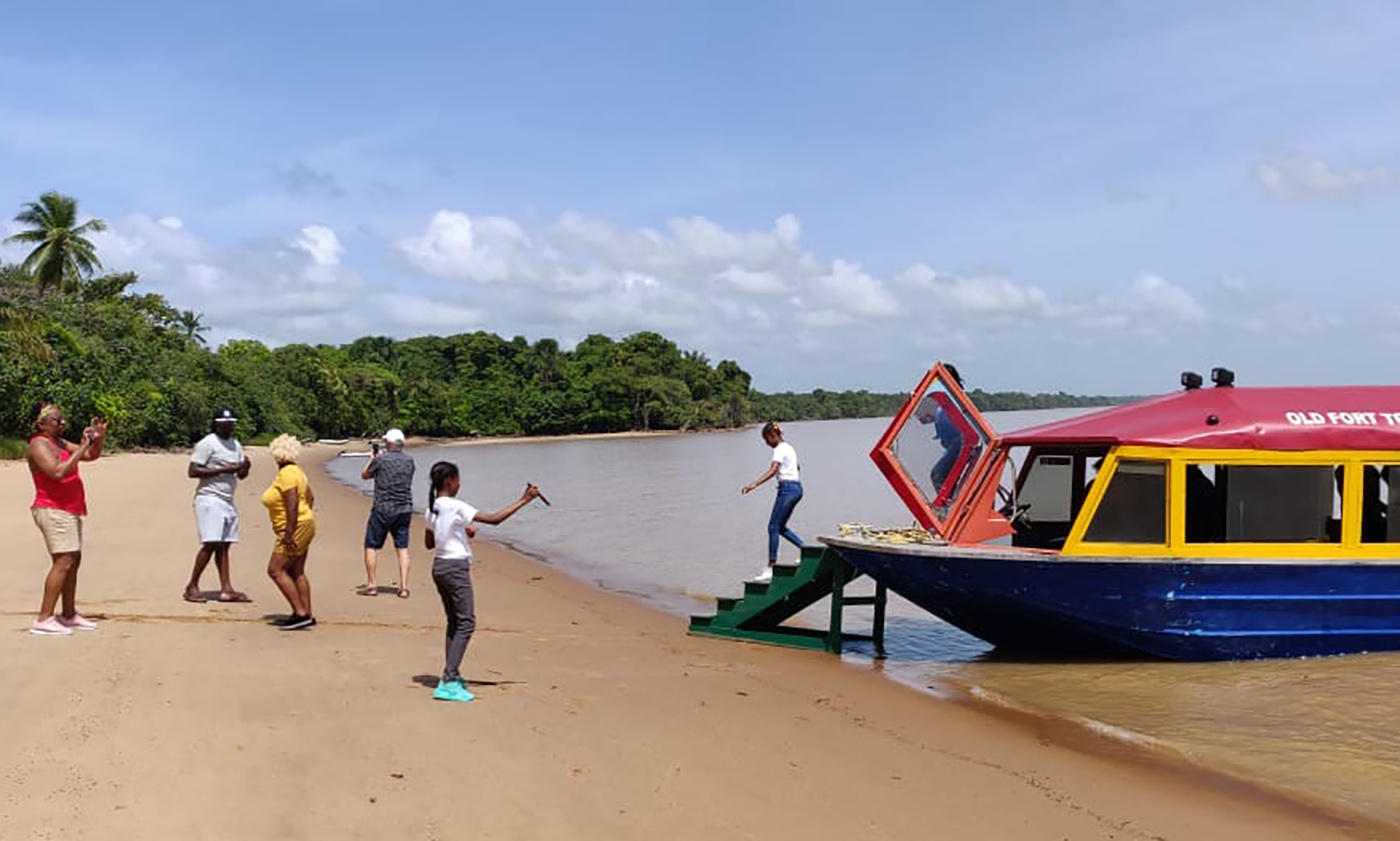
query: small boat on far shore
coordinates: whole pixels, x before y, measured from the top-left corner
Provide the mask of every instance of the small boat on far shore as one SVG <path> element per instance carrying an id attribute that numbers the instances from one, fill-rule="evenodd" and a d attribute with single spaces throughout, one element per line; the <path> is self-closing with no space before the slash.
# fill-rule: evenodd
<path id="1" fill-rule="evenodd" d="M 329 445 L 345 445 L 349 443 L 351 439 L 345 438 L 335 439 L 324 438 L 316 440 L 318 444 Z"/>

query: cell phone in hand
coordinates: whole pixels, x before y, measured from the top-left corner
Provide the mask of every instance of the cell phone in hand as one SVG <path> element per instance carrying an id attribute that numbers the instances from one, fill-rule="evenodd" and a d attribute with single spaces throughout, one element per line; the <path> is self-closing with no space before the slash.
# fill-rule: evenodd
<path id="1" fill-rule="evenodd" d="M 380 451 L 380 444 L 377 442 L 372 442 L 372 452 L 374 455 L 378 455 Z"/>

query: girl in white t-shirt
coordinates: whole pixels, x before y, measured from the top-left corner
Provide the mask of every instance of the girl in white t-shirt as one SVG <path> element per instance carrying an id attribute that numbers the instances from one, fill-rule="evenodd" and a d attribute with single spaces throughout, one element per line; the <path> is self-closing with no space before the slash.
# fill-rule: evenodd
<path id="1" fill-rule="evenodd" d="M 429 502 L 426 512 L 425 547 L 435 552 L 432 576 L 441 598 L 447 618 L 446 643 L 446 667 L 434 694 L 435 700 L 470 701 L 474 698 L 460 675 L 460 665 L 475 627 L 474 596 L 470 572 L 472 555 L 468 539 L 476 534 L 472 522 L 500 524 L 541 494 L 534 485 L 528 484 L 521 498 L 506 508 L 493 513 L 479 511 L 467 503 L 455 498 L 461 484 L 458 468 L 452 462 L 440 461 L 431 467 Z"/>
<path id="2" fill-rule="evenodd" d="M 803 491 L 800 479 L 797 455 L 792 445 L 785 442 L 780 425 L 775 421 L 769 421 L 762 429 L 761 435 L 766 444 L 772 448 L 772 460 L 767 470 L 752 483 L 743 487 L 740 493 L 747 494 L 771 478 L 777 477 L 777 492 L 768 527 L 768 566 L 754 580 L 761 583 L 771 581 L 773 568 L 776 563 L 780 537 L 786 539 L 801 549 L 803 545 L 802 539 L 788 527 L 788 521 L 797 503 L 802 499 Z"/>

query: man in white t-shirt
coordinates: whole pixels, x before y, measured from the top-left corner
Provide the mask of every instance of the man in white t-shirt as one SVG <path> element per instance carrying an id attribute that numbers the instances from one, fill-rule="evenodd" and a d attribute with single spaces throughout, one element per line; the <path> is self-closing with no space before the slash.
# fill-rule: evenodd
<path id="1" fill-rule="evenodd" d="M 193 571 L 183 595 L 187 602 L 205 602 L 207 598 L 200 589 L 199 580 L 210 559 L 214 559 L 220 579 L 219 602 L 250 602 L 247 595 L 234 589 L 230 579 L 229 556 L 230 544 L 238 541 L 238 514 L 233 502 L 238 480 L 248 476 L 252 464 L 233 435 L 236 418 L 232 410 L 225 408 L 216 411 L 213 420 L 213 431 L 196 444 L 188 468 L 188 476 L 200 480 L 193 499 L 197 530 L 201 545 L 195 557 Z"/>

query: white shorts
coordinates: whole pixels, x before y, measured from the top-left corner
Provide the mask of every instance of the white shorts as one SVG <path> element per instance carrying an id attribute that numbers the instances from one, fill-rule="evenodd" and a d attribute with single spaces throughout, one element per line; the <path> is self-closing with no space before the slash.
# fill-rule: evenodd
<path id="1" fill-rule="evenodd" d="M 233 505 L 220 498 L 204 495 L 195 497 L 194 504 L 195 518 L 200 543 L 223 542 L 235 542 L 239 541 L 238 526 L 238 513 Z"/>

